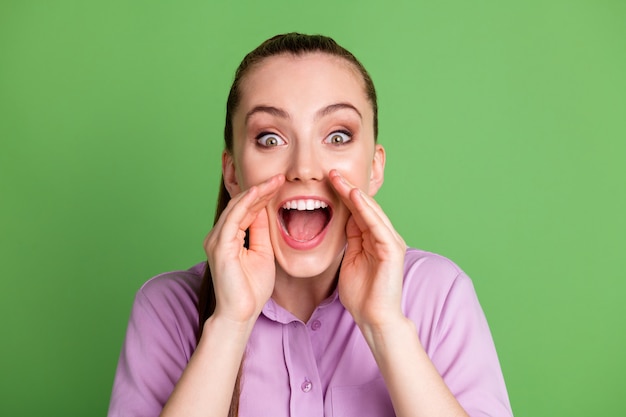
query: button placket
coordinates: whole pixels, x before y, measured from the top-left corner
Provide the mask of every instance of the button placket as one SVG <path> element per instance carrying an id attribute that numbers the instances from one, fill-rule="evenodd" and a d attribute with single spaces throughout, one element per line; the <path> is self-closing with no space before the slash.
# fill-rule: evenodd
<path id="1" fill-rule="evenodd" d="M 312 348 L 309 331 L 310 327 L 298 321 L 296 326 L 283 326 L 284 334 L 283 338 L 285 359 L 289 374 L 291 390 L 290 409 L 291 414 L 306 417 L 323 415 L 324 400 L 321 389 L 322 385 L 319 377 L 315 355 Z"/>

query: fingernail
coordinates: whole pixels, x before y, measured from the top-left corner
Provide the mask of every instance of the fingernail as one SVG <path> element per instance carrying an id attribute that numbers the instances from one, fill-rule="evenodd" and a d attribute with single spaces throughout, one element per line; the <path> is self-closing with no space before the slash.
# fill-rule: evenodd
<path id="1" fill-rule="evenodd" d="M 336 175 L 340 180 L 342 183 L 347 184 L 347 183 L 344 177 L 337 171 L 335 171 Z"/>

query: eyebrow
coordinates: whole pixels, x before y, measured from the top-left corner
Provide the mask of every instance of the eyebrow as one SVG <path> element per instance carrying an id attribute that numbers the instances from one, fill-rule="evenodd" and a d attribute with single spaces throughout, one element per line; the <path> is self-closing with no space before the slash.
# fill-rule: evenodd
<path id="1" fill-rule="evenodd" d="M 358 117 L 362 119 L 362 115 L 356 107 L 351 104 L 347 103 L 337 103 L 325 107 L 318 111 L 316 115 L 318 119 L 340 110 L 347 109 L 352 110 L 357 113 Z"/>
<path id="2" fill-rule="evenodd" d="M 261 105 L 260 106 L 256 106 L 247 113 L 245 119 L 245 123 L 247 124 L 249 119 L 256 113 L 267 113 L 273 116 L 279 117 L 285 119 L 291 118 L 290 117 L 289 113 L 284 110 L 271 106 Z"/>
<path id="3" fill-rule="evenodd" d="M 264 105 L 259 105 L 250 110 L 245 117 L 245 123 L 247 124 L 250 118 L 257 113 L 266 113 L 273 116 L 285 119 L 289 119 L 290 117 L 289 113 L 282 109 L 276 107 Z M 347 109 L 354 111 L 362 120 L 362 115 L 356 107 L 348 103 L 335 103 L 327 106 L 321 109 L 316 113 L 315 118 L 319 119 L 337 111 Z"/>

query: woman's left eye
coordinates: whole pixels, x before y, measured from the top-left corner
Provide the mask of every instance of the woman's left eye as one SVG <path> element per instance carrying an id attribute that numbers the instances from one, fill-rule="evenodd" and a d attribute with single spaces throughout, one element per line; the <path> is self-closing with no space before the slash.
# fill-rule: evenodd
<path id="1" fill-rule="evenodd" d="M 334 145 L 341 145 L 346 143 L 352 140 L 352 134 L 346 131 L 337 131 L 330 134 L 330 135 L 326 137 L 325 142 L 326 143 Z"/>
<path id="2" fill-rule="evenodd" d="M 272 133 L 264 133 L 259 134 L 256 138 L 257 143 L 261 146 L 269 148 L 283 145 L 287 142 L 276 134 Z"/>

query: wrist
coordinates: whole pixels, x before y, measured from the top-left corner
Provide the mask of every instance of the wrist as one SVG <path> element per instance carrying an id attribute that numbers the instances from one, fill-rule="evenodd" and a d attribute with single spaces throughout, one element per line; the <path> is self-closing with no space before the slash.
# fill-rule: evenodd
<path id="1" fill-rule="evenodd" d="M 361 314 L 352 314 L 354 320 L 359 328 L 363 331 L 379 334 L 393 331 L 394 330 L 410 321 L 403 313 L 399 307 L 393 311 L 379 311 L 371 312 L 367 315 Z"/>
<path id="2" fill-rule="evenodd" d="M 228 323 L 236 327 L 236 328 L 247 327 L 254 324 L 261 312 L 263 305 L 256 305 L 255 303 L 242 301 L 235 303 L 221 303 L 219 298 L 214 312 L 210 318 L 219 322 Z"/>
<path id="3" fill-rule="evenodd" d="M 410 339 L 415 336 L 416 332 L 415 326 L 413 322 L 402 314 L 399 314 L 391 318 L 384 320 L 379 320 L 375 322 L 362 322 L 357 324 L 374 354 L 378 352 L 382 353 L 403 342 Z"/>
<path id="4" fill-rule="evenodd" d="M 207 319 L 203 326 L 202 339 L 207 339 L 203 336 L 208 335 L 212 338 L 217 338 L 227 343 L 230 341 L 237 345 L 242 343 L 245 345 L 251 333 L 257 318 L 244 321 L 232 320 L 231 318 L 218 314 L 214 314 Z"/>

